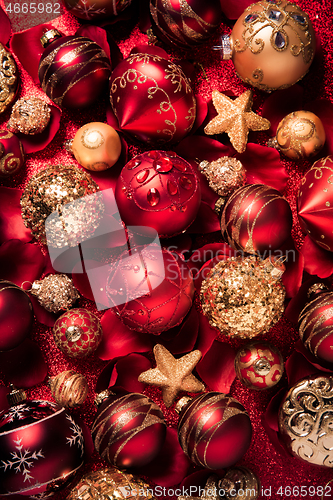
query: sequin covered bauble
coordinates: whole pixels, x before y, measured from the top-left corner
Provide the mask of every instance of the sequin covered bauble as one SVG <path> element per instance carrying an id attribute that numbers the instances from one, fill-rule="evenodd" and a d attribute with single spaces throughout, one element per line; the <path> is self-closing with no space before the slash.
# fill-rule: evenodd
<path id="1" fill-rule="evenodd" d="M 209 183 L 210 188 L 220 196 L 223 197 L 230 195 L 234 191 L 245 184 L 246 180 L 246 171 L 241 162 L 233 157 L 225 156 L 211 162 L 205 160 L 200 163 L 198 168 L 206 177 Z"/>
<path id="2" fill-rule="evenodd" d="M 120 138 L 116 131 L 109 125 L 101 122 L 91 122 L 81 127 L 76 133 L 71 146 L 71 150 L 78 162 L 85 168 L 92 171 L 98 171 L 105 170 L 113 166 L 119 158 L 121 151 L 121 143 Z"/>
<path id="3" fill-rule="evenodd" d="M 51 110 L 48 104 L 44 100 L 37 98 L 21 98 L 13 106 L 10 118 L 7 124 L 7 129 L 14 133 L 20 133 L 30 135 L 34 135 L 43 132 L 49 123 L 51 116 Z"/>
<path id="4" fill-rule="evenodd" d="M 300 337 L 305 346 L 317 359 L 319 363 L 330 368 L 333 368 L 333 292 L 328 291 L 326 292 L 318 293 L 312 300 L 305 305 L 299 316 L 298 324 Z"/>
<path id="5" fill-rule="evenodd" d="M 0 280 L 0 351 L 6 351 L 17 347 L 28 335 L 32 328 L 34 315 L 31 302 L 26 292 L 12 282 Z"/>
<path id="6" fill-rule="evenodd" d="M 116 16 L 128 6 L 129 6 L 132 0 L 61 0 L 66 9 L 72 14 L 76 17 L 82 19 L 90 21 L 94 21 L 108 17 Z"/>
<path id="7" fill-rule="evenodd" d="M 196 101 L 189 81 L 180 67 L 172 62 L 157 55 L 146 53 L 133 53 L 125 60 L 117 65 L 112 73 L 110 81 L 110 99 L 112 108 L 118 120 L 119 126 L 123 133 L 148 145 L 167 144 L 173 144 L 181 140 L 190 132 L 196 117 Z"/>
<path id="8" fill-rule="evenodd" d="M 264 91 L 269 91 L 286 88 L 294 84 L 307 73 L 314 57 L 315 47 L 315 34 L 309 16 L 295 3 L 284 0 L 278 1 L 261 1 L 250 5 L 238 19 L 233 28 L 231 35 L 222 38 L 223 58 L 228 59 L 232 58 L 238 76 L 245 82 Z"/>
<path id="9" fill-rule="evenodd" d="M 235 360 L 235 366 L 236 374 L 240 381 L 247 387 L 251 389 L 260 390 L 271 388 L 279 382 L 282 376 L 284 367 L 282 356 L 278 349 L 272 345 L 264 342 L 257 341 L 243 346 L 237 352 Z"/>
<path id="10" fill-rule="evenodd" d="M 249 253 L 260 255 L 267 255 L 266 251 L 273 252 L 279 249 L 291 234 L 292 222 L 292 213 L 289 204 L 279 191 L 266 185 L 258 184 L 253 184 L 242 187 L 233 192 L 227 201 L 224 207 L 221 218 L 221 229 L 223 238 L 232 248 Z"/>
<path id="11" fill-rule="evenodd" d="M 255 500 L 259 497 L 260 491 L 260 481 L 252 471 L 246 467 L 241 466 L 237 467 L 234 467 L 228 470 L 224 476 L 218 483 L 219 492 L 222 498 L 226 500 Z M 223 496 L 221 494 L 223 490 Z"/>
<path id="12" fill-rule="evenodd" d="M 199 210 L 201 199 L 201 194 L 198 176 L 191 165 L 173 152 L 157 151 L 153 150 L 136 156 L 125 165 L 117 181 L 115 196 L 118 208 L 123 222 L 129 226 L 138 225 L 152 227 L 158 232 L 160 237 L 168 238 L 184 231 L 194 220 Z"/>
<path id="13" fill-rule="evenodd" d="M 73 306 L 80 296 L 74 285 L 72 280 L 67 275 L 61 274 L 53 274 L 47 276 L 41 280 L 35 280 L 32 285 L 30 292 L 32 295 L 36 296 L 40 304 L 47 310 L 51 312 L 56 313 L 70 309 Z"/>
<path id="14" fill-rule="evenodd" d="M 101 324 L 99 320 L 94 314 L 83 308 L 77 308 L 67 312 L 58 318 L 53 327 L 53 334 L 56 345 L 66 355 L 73 358 L 85 358 L 94 352 L 97 348 L 102 339 L 103 332 Z"/>
<path id="15" fill-rule="evenodd" d="M 24 164 L 25 160 L 25 156 L 22 144 L 19 139 L 15 135 L 8 131 L 4 130 L 0 130 L 0 177 L 8 177 L 15 174 L 20 171 Z"/>
<path id="16" fill-rule="evenodd" d="M 96 449 L 102 458 L 118 468 L 127 468 L 146 465 L 154 459 L 161 449 L 166 435 L 166 426 L 162 412 L 157 404 L 144 395 L 135 393 L 129 393 L 121 395 L 110 394 L 99 407 L 92 428 L 92 435 Z"/>
<path id="17" fill-rule="evenodd" d="M 189 267 L 177 253 L 151 246 L 146 248 L 136 248 L 129 257 L 128 252 L 123 253 L 112 266 L 111 264 L 106 286 L 106 291 L 111 306 L 125 325 L 134 330 L 157 335 L 181 323 L 191 307 L 194 293 L 194 284 Z"/>
<path id="18" fill-rule="evenodd" d="M 200 0 L 180 0 L 176 2 L 169 0 L 150 0 L 150 12 L 154 23 L 153 28 L 157 35 L 164 41 L 174 46 L 188 48 L 203 43 L 215 32 L 219 25 L 221 20 L 221 7 L 220 0 L 206 0 L 203 2 Z"/>
<path id="19" fill-rule="evenodd" d="M 18 87 L 19 75 L 16 63 L 10 51 L 4 46 L 0 42 L 0 114 L 6 111 L 10 105 L 11 105 L 15 98 Z"/>
<path id="20" fill-rule="evenodd" d="M 50 378 L 49 384 L 53 397 L 58 404 L 66 408 L 74 408 L 84 403 L 89 391 L 87 380 L 83 375 L 72 370 L 68 370 L 62 372 L 55 376 Z"/>
<path id="21" fill-rule="evenodd" d="M 1 412 L 0 417 L 0 495 L 9 495 L 21 494 L 31 498 L 44 498 L 59 490 L 62 484 L 69 480 L 83 463 L 84 449 L 84 440 L 81 428 L 65 410 L 52 402 L 35 400 L 23 402 Z"/>
<path id="22" fill-rule="evenodd" d="M 38 74 L 42 89 L 54 103 L 61 107 L 70 108 L 84 108 L 94 103 L 107 88 L 107 84 L 111 71 L 110 61 L 102 48 L 95 42 L 86 37 L 76 36 L 63 36 L 56 30 L 50 30 L 42 37 L 42 43 L 45 48 L 40 60 Z"/>
<path id="23" fill-rule="evenodd" d="M 181 447 L 190 460 L 199 466 L 214 470 L 232 466 L 243 457 L 250 444 L 252 435 L 252 427 L 250 419 L 245 409 L 236 399 L 217 392 L 209 392 L 191 399 L 184 397 L 184 403 L 189 400 L 185 405 L 181 399 L 177 408 L 181 408 L 178 425 L 178 436 Z"/>
<path id="24" fill-rule="evenodd" d="M 85 474 L 71 490 L 66 500 L 156 500 L 152 493 L 152 488 L 140 478 L 124 472 L 112 467 L 108 467 Z"/>
<path id="25" fill-rule="evenodd" d="M 333 186 L 332 182 L 333 168 L 333 156 L 329 156 L 316 161 L 305 174 L 301 181 L 298 194 L 297 205 L 299 221 L 302 228 L 316 244 L 328 251 L 333 251 L 332 215 L 333 199 Z"/>
<path id="26" fill-rule="evenodd" d="M 300 381 L 288 391 L 281 404 L 279 412 L 279 429 L 281 438 L 289 452 L 297 458 L 310 464 L 333 468 L 333 435 L 332 431 L 333 419 L 333 377 L 328 375 L 326 376 L 317 376 L 313 375 Z"/>
<path id="27" fill-rule="evenodd" d="M 244 258 L 239 256 L 229 258 L 216 264 L 208 274 L 201 287 L 200 298 L 203 312 L 208 318 L 211 325 L 219 329 L 221 333 L 231 337 L 252 338 L 267 332 L 281 317 L 284 311 L 285 289 L 281 279 L 284 269 L 274 258 L 263 260 L 252 256 Z"/>
<path id="28" fill-rule="evenodd" d="M 59 165 L 47 167 L 31 177 L 21 197 L 21 206 L 23 222 L 31 231 L 34 237 L 43 243 L 56 248 L 62 248 L 68 246 L 72 247 L 89 238 L 98 226 L 104 211 L 104 203 L 98 186 L 88 173 L 71 165 L 66 166 Z"/>

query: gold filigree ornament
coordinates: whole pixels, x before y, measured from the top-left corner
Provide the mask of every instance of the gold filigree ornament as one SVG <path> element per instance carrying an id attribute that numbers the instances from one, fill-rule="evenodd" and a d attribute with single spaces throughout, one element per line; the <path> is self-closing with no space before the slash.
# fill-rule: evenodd
<path id="1" fill-rule="evenodd" d="M 333 377 L 328 375 L 326 376 L 312 376 L 300 381 L 288 391 L 281 405 L 279 413 L 279 428 L 280 434 L 286 446 L 290 453 L 299 459 L 308 463 L 333 468 Z"/>
<path id="2" fill-rule="evenodd" d="M 4 113 L 11 104 L 15 98 L 18 86 L 18 71 L 16 63 L 10 51 L 0 43 L 0 113 Z"/>

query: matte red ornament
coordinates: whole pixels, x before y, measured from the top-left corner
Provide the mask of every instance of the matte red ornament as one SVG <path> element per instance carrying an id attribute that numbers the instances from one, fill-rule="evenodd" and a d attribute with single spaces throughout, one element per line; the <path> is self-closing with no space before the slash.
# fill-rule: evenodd
<path id="1" fill-rule="evenodd" d="M 120 468 L 143 466 L 152 461 L 160 451 L 164 442 L 166 433 L 166 426 L 162 412 L 157 404 L 144 395 L 136 393 L 130 393 L 123 395 L 110 394 L 99 407 L 92 428 L 92 435 L 97 452 L 106 460 L 113 465 Z"/>
<path id="2" fill-rule="evenodd" d="M 5 130 L 0 130 L 0 177 L 8 177 L 13 175 L 20 171 L 25 161 L 25 156 L 22 144 L 15 134 Z"/>
<path id="3" fill-rule="evenodd" d="M 121 131 L 131 138 L 141 141 L 149 145 L 166 144 L 173 144 L 181 140 L 190 132 L 196 117 L 196 101 L 189 81 L 179 66 L 159 55 L 147 53 L 133 53 L 125 60 L 118 64 L 111 74 L 110 85 L 110 100 L 113 111 L 117 118 Z"/>
<path id="4" fill-rule="evenodd" d="M 127 7 L 131 4 L 131 0 L 62 0 L 63 4 L 67 10 L 76 17 L 82 19 L 90 21 L 94 21 L 100 19 L 104 19 L 107 17 L 112 17 L 117 15 Z"/>
<path id="5" fill-rule="evenodd" d="M 252 435 L 252 428 L 250 419 L 244 408 L 236 399 L 217 392 L 209 392 L 198 396 L 188 402 L 181 410 L 178 425 L 178 436 L 181 447 L 191 461 L 197 465 L 216 470 L 217 469 L 230 467 L 243 457 L 250 444 Z"/>
<path id="6" fill-rule="evenodd" d="M 192 166 L 186 161 L 171 151 L 150 151 L 139 155 L 130 160 L 122 170 L 117 182 L 115 196 L 118 208 L 123 222 L 127 225 L 140 225 L 155 228 L 161 237 L 171 237 L 185 230 L 194 220 L 199 210 L 201 199 L 201 191 L 198 177 Z"/>
<path id="7" fill-rule="evenodd" d="M 150 0 L 150 12 L 155 25 L 153 29 L 162 40 L 172 45 L 185 48 L 189 48 L 204 42 L 215 32 L 221 21 L 221 9 L 220 0 L 205 0 L 204 2 L 200 0 L 180 0 L 176 2 L 172 0 Z"/>
<path id="8" fill-rule="evenodd" d="M 236 190 L 229 198 L 224 207 L 221 218 L 221 225 L 222 235 L 225 240 L 232 248 L 253 254 L 266 255 L 265 252 L 277 250 L 281 247 L 291 234 L 292 220 L 292 214 L 291 209 L 286 199 L 282 196 L 280 192 L 266 185 L 260 184 L 253 184 L 244 186 Z"/>
<path id="9" fill-rule="evenodd" d="M 0 280 L 0 351 L 6 351 L 15 348 L 25 339 L 32 329 L 33 319 L 34 318 L 32 304 L 26 292 L 12 282 Z"/>
<path id="10" fill-rule="evenodd" d="M 100 321 L 94 314 L 83 308 L 77 308 L 68 311 L 58 318 L 54 325 L 53 330 L 54 339 L 57 347 L 69 357 L 78 358 L 85 358 L 95 351 L 101 341 L 103 333 Z"/>
<path id="11" fill-rule="evenodd" d="M 297 201 L 297 205 L 299 221 L 302 228 L 310 237 L 315 243 L 326 250 L 333 251 L 332 215 L 333 199 L 333 186 L 332 182 L 333 166 L 333 156 L 328 156 L 315 162 L 301 180 Z"/>
<path id="12" fill-rule="evenodd" d="M 272 387 L 280 381 L 283 373 L 283 359 L 278 349 L 272 345 L 267 343 L 258 341 L 247 344 L 239 349 L 236 355 L 235 364 L 236 375 L 245 386 L 251 389 L 262 390 Z"/>
<path id="13" fill-rule="evenodd" d="M 114 305 L 114 310 L 125 325 L 134 330 L 157 335 L 181 323 L 191 307 L 194 293 L 194 285 L 190 270 L 186 263 L 176 254 L 156 246 L 156 250 L 152 245 L 146 248 L 137 248 L 129 258 L 127 251 L 121 255 L 117 261 L 111 266 L 106 286 L 106 292 L 110 301 L 110 306 Z"/>
<path id="14" fill-rule="evenodd" d="M 46 38 L 43 42 L 46 47 L 40 60 L 38 74 L 42 88 L 51 100 L 60 107 L 71 108 L 84 108 L 94 103 L 107 88 L 107 82 L 111 73 L 110 61 L 102 48 L 95 42 L 86 37 L 76 36 L 63 36 L 56 30 L 51 30 L 51 35 L 45 34 Z"/>
<path id="15" fill-rule="evenodd" d="M 52 494 L 76 472 L 83 463 L 84 445 L 82 430 L 69 414 L 62 408 L 52 402 L 35 400 L 23 402 L 1 412 L 0 419 L 0 495 L 9 495 L 20 494 L 36 498 L 40 495 Z"/>

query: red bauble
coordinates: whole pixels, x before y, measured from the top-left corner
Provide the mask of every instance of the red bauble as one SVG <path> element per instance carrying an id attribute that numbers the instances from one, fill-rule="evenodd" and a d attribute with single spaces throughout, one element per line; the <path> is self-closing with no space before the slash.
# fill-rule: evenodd
<path id="1" fill-rule="evenodd" d="M 152 245 L 146 248 L 137 248 L 129 257 L 127 252 L 120 256 L 111 268 L 107 281 L 106 290 L 111 306 L 113 305 L 122 322 L 130 328 L 142 332 L 154 334 L 159 334 L 181 323 L 191 306 L 194 293 L 194 285 L 190 270 L 186 263 L 176 254 Z"/>
<path id="2" fill-rule="evenodd" d="M 140 225 L 155 228 L 161 237 L 171 237 L 185 230 L 194 220 L 199 209 L 201 199 L 199 179 L 191 165 L 172 151 L 151 151 L 137 156 L 127 163 L 123 169 L 117 182 L 115 196 L 118 208 L 123 222 L 127 225 Z"/>
<path id="3" fill-rule="evenodd" d="M 76 36 L 63 36 L 55 30 L 52 30 L 53 37 L 43 53 L 39 65 L 39 71 L 38 75 L 43 90 L 57 105 L 70 108 L 81 108 L 89 106 L 99 98 L 102 92 L 107 90 L 107 82 L 111 72 L 110 62 L 104 50 L 95 42 L 86 37 Z"/>
<path id="4" fill-rule="evenodd" d="M 154 30 L 163 40 L 172 45 L 187 48 L 203 43 L 206 40 L 213 34 L 219 25 L 221 20 L 221 9 L 220 0 L 182 0 L 176 2 L 172 0 L 150 0 L 150 9 L 151 15 L 155 24 Z"/>
<path id="5" fill-rule="evenodd" d="M 333 199 L 333 186 L 332 182 L 333 166 L 333 156 L 328 156 L 315 162 L 302 178 L 298 194 L 297 206 L 299 220 L 302 228 L 310 237 L 313 241 L 326 250 L 333 251 L 332 215 Z"/>
<path id="6" fill-rule="evenodd" d="M 217 392 L 210 392 L 196 397 L 184 406 L 181 411 L 178 426 L 178 433 L 180 445 L 185 453 L 195 464 L 211 469 L 218 469 L 232 466 L 243 457 L 250 444 L 252 435 L 252 428 L 250 418 L 242 405 L 233 398 Z"/>
<path id="7" fill-rule="evenodd" d="M 54 340 L 58 348 L 67 355 L 74 358 L 83 358 L 88 356 L 96 350 L 102 338 L 103 333 L 101 324 L 98 318 L 87 310 L 83 308 L 77 308 L 69 311 L 60 316 L 55 323 L 53 329 Z"/>
<path id="8" fill-rule="evenodd" d="M 115 16 L 125 9 L 131 2 L 131 0 L 62 0 L 62 2 L 66 8 L 75 16 L 81 19 L 94 21 L 100 19 L 105 19 L 106 17 Z"/>
<path id="9" fill-rule="evenodd" d="M 278 383 L 282 376 L 283 372 L 283 360 L 281 355 L 277 348 L 267 343 L 257 341 L 259 342 L 253 342 L 240 348 L 236 355 L 235 362 L 235 368 L 237 376 L 243 384 L 251 389 L 262 390 L 272 387 Z"/>
<path id="10" fill-rule="evenodd" d="M 15 174 L 21 169 L 24 164 L 25 158 L 23 147 L 19 139 L 15 135 L 8 131 L 4 130 L 0 130 L 0 177 L 7 177 Z"/>
<path id="11" fill-rule="evenodd" d="M 33 310 L 31 302 L 26 292 L 12 282 L 1 280 L 0 283 L 0 351 L 6 351 L 17 347 L 27 336 L 31 330 L 33 322 Z"/>
<path id="12" fill-rule="evenodd" d="M 135 393 L 130 393 L 123 395 L 111 395 L 105 399 L 98 409 L 92 428 L 92 435 L 96 449 L 102 458 L 119 468 L 140 467 L 145 465 L 152 461 L 161 450 L 166 434 L 166 426 L 162 412 L 157 404 L 144 395 Z"/>
<path id="13" fill-rule="evenodd" d="M 18 404 L 0 413 L 0 494 L 7 495 L 21 494 L 28 496 L 50 494 L 71 477 L 83 463 L 84 445 L 82 430 L 64 409 L 53 403 L 45 401 L 31 401 Z"/>
<path id="14" fill-rule="evenodd" d="M 224 207 L 221 218 L 221 225 L 222 235 L 225 240 L 232 248 L 254 254 L 262 255 L 266 256 L 267 251 L 273 251 L 279 249 L 291 234 L 292 220 L 292 214 L 291 209 L 286 199 L 276 190 L 266 185 L 258 184 L 244 186 L 236 190 L 230 197 Z"/>
<path id="15" fill-rule="evenodd" d="M 111 105 L 116 116 L 121 130 L 130 137 L 151 145 L 162 144 L 174 144 L 186 136 L 192 128 L 196 115 L 196 101 L 189 81 L 180 67 L 172 62 L 157 55 L 146 53 L 133 53 L 125 60 L 118 64 L 112 73 L 110 81 L 111 85 L 110 96 Z"/>

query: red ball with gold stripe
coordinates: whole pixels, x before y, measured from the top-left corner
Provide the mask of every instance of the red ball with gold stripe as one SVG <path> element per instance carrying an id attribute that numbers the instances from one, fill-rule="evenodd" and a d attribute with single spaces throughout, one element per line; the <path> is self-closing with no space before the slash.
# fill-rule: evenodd
<path id="1" fill-rule="evenodd" d="M 76 17 L 82 19 L 89 21 L 94 21 L 99 19 L 103 19 L 107 17 L 117 16 L 121 12 L 128 6 L 129 6 L 132 0 L 61 0 L 67 10 Z"/>
<path id="2" fill-rule="evenodd" d="M 94 352 L 97 348 L 102 339 L 103 332 L 101 324 L 99 320 L 94 314 L 83 308 L 78 308 L 68 311 L 58 318 L 53 327 L 53 334 L 56 345 L 63 353 L 70 357 L 77 358 L 85 358 Z"/>
<path id="3" fill-rule="evenodd" d="M 8 177 L 13 175 L 20 171 L 24 164 L 25 160 L 25 156 L 23 148 L 21 141 L 17 137 L 17 136 L 10 132 L 5 130 L 0 130 L 0 177 Z"/>
<path id="4" fill-rule="evenodd" d="M 282 377 L 284 365 L 282 356 L 278 349 L 270 344 L 258 341 L 245 345 L 238 350 L 235 360 L 235 366 L 236 374 L 240 381 L 248 388 L 258 390 L 263 390 L 272 387 L 278 383 Z"/>
<path id="5" fill-rule="evenodd" d="M 305 174 L 301 181 L 298 194 L 297 203 L 299 221 L 302 228 L 316 244 L 328 251 L 333 251 L 333 234 L 332 230 L 333 198 L 333 156 L 328 156 L 315 162 L 309 170 Z"/>

